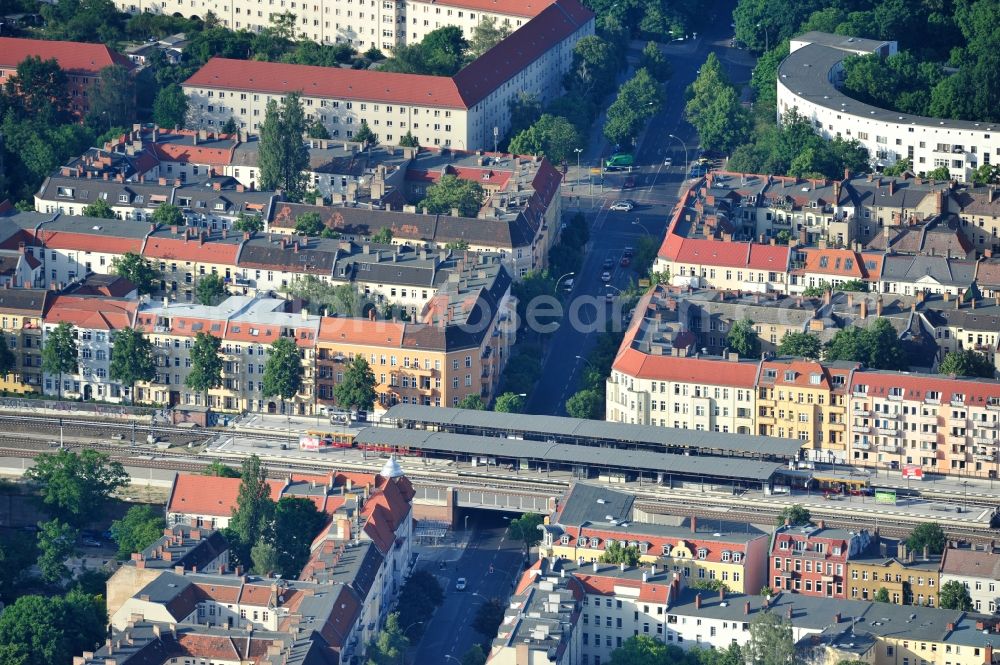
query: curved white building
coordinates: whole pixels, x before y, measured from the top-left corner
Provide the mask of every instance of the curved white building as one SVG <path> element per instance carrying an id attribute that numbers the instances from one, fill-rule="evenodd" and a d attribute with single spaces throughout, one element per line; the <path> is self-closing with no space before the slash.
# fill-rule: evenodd
<path id="1" fill-rule="evenodd" d="M 874 167 L 881 167 L 909 157 L 917 174 L 943 166 L 949 167 L 952 179 L 965 182 L 972 170 L 985 163 L 1000 163 L 1000 124 L 932 118 L 905 114 L 865 104 L 846 95 L 837 88 L 843 77 L 842 61 L 849 56 L 873 53 L 886 57 L 897 52 L 896 42 L 861 39 L 819 32 L 808 32 L 790 41 L 790 55 L 779 65 L 777 81 L 777 111 L 779 117 L 793 107 L 812 122 L 816 132 L 828 139 L 835 137 L 857 140 L 868 149 Z"/>

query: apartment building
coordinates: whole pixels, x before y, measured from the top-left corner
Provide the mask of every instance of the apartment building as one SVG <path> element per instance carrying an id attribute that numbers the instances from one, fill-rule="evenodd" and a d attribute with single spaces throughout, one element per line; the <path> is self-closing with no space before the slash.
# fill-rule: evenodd
<path id="1" fill-rule="evenodd" d="M 611 544 L 637 548 L 641 564 L 652 564 L 652 570 L 677 575 L 688 585 L 721 582 L 732 592 L 755 593 L 765 585 L 769 542 L 768 534 L 746 525 L 723 525 L 714 521 L 708 526 L 700 526 L 695 516 L 664 524 L 635 506 L 632 495 L 577 481 L 544 526 L 539 556 L 574 561 L 580 565 L 598 562 Z"/>
<path id="2" fill-rule="evenodd" d="M 889 602 L 900 605 L 938 606 L 938 596 L 940 588 L 940 571 L 942 560 L 941 555 L 932 555 L 927 551 L 916 553 L 908 549 L 905 542 L 883 538 L 876 533 L 867 549 L 848 559 L 848 598 L 874 601 L 877 594 L 884 588 L 888 594 Z"/>
<path id="3" fill-rule="evenodd" d="M 787 522 L 776 530 L 771 543 L 770 587 L 777 592 L 781 592 L 828 598 L 847 599 L 847 571 L 849 558 L 865 550 L 870 545 L 871 537 L 867 530 L 851 531 L 827 528 L 821 519 L 816 525 L 792 526 Z"/>
<path id="4" fill-rule="evenodd" d="M 940 585 L 953 581 L 963 584 L 969 592 L 975 612 L 995 614 L 1000 606 L 1000 554 L 993 543 L 960 547 L 948 547 L 943 553 L 940 569 Z"/>
<path id="5" fill-rule="evenodd" d="M 861 367 L 858 363 L 838 361 L 825 363 L 800 359 L 778 358 L 761 362 L 757 380 L 757 433 L 763 436 L 776 436 L 780 438 L 796 438 L 801 441 L 807 458 L 819 461 L 845 463 L 848 458 L 848 399 L 853 373 Z"/>
<path id="6" fill-rule="evenodd" d="M 321 318 L 304 310 L 298 313 L 287 312 L 288 302 L 280 299 L 231 296 L 215 307 L 166 302 L 144 304 L 136 314 L 135 325 L 146 334 L 156 349 L 157 374 L 153 381 L 137 387 L 136 400 L 147 403 L 192 406 L 208 406 L 216 410 L 312 415 L 315 407 L 315 348 Z M 302 384 L 299 393 L 288 402 L 264 393 L 263 377 L 270 345 L 280 338 L 292 339 L 299 349 L 303 365 Z M 207 396 L 186 386 L 185 381 L 192 367 L 190 351 L 198 333 L 207 333 L 220 339 L 223 359 L 222 385 L 208 391 Z"/>
<path id="7" fill-rule="evenodd" d="M 375 375 L 379 397 L 375 406 L 378 412 L 399 403 L 441 406 L 455 406 L 468 395 L 478 395 L 489 401 L 495 395 L 514 340 L 515 303 L 510 294 L 511 277 L 502 269 L 478 287 L 466 291 L 443 289 L 429 301 L 415 322 L 404 322 L 326 317 L 322 320 L 317 343 L 317 402 L 325 407 L 335 405 L 334 388 L 342 380 L 346 364 L 358 354 L 367 360 Z M 448 284 L 460 286 L 457 280 Z"/>
<path id="8" fill-rule="evenodd" d="M 0 288 L 0 330 L 3 334 L 7 348 L 13 353 L 14 359 L 10 372 L 0 377 L 0 389 L 7 393 L 21 393 L 38 392 L 42 390 L 43 382 L 41 351 L 43 330 L 43 317 L 55 294 L 44 289 L 28 288 Z"/>
<path id="9" fill-rule="evenodd" d="M 134 326 L 139 302 L 133 298 L 116 298 L 104 296 L 83 296 L 60 294 L 53 297 L 42 318 L 42 342 L 43 348 L 48 337 L 60 323 L 70 324 L 77 347 L 77 368 L 75 372 L 60 375 L 44 372 L 43 394 L 60 396 L 61 398 L 121 402 L 129 398 L 128 388 L 110 377 L 111 350 L 116 332 Z"/>
<path id="10" fill-rule="evenodd" d="M 16 75 L 17 66 L 29 57 L 37 57 L 43 60 L 55 59 L 67 77 L 67 99 L 63 101 L 71 114 L 77 118 L 83 118 L 89 110 L 88 92 L 98 80 L 102 69 L 117 65 L 132 69 L 132 64 L 128 58 L 101 44 L 0 37 L 0 84 L 5 85 L 11 77 Z"/>
<path id="11" fill-rule="evenodd" d="M 882 271 L 883 261 L 886 257 L 883 252 L 862 252 L 846 249 L 820 248 L 804 248 L 798 252 L 799 258 L 790 274 L 789 285 L 789 293 L 802 293 L 805 289 L 826 286 L 838 288 L 849 282 L 869 283 L 877 280 Z"/>
<path id="12" fill-rule="evenodd" d="M 493 146 L 497 135 L 505 135 L 510 125 L 510 102 L 523 92 L 535 94 L 544 104 L 560 92 L 562 77 L 571 65 L 573 48 L 579 39 L 594 33 L 594 14 L 574 0 L 555 0 L 506 39 L 452 77 L 443 77 L 213 58 L 182 85 L 189 98 L 189 125 L 198 129 L 217 129 L 231 118 L 250 133 L 258 133 L 268 101 L 281 99 L 290 92 L 301 92 L 307 118 L 324 124 L 334 139 L 351 139 L 363 119 L 385 144 L 393 144 L 410 131 L 422 145 L 474 150 Z"/>
<path id="13" fill-rule="evenodd" d="M 850 463 L 855 466 L 901 469 L 913 464 L 928 472 L 997 478 L 1000 438 L 1000 381 L 979 379 L 947 378 L 940 375 L 881 371 L 854 372 L 850 390 L 851 455 Z"/>

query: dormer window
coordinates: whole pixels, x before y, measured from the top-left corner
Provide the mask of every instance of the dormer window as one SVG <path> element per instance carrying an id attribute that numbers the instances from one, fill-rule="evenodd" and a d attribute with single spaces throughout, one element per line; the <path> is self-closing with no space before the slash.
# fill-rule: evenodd
<path id="1" fill-rule="evenodd" d="M 593 549 L 598 547 L 600 543 L 600 539 L 596 537 L 592 537 L 591 539 L 590 537 L 590 545 Z"/>
<path id="2" fill-rule="evenodd" d="M 570 540 L 570 536 L 563 534 L 560 539 L 560 543 L 563 545 L 568 545 Z"/>
<path id="3" fill-rule="evenodd" d="M 731 557 L 731 553 L 728 551 L 723 551 L 721 554 L 721 560 L 724 562 L 729 562 Z"/>
<path id="4" fill-rule="evenodd" d="M 125 203 L 129 203 L 129 198 L 128 194 L 120 194 L 118 198 L 119 202 Z"/>
<path id="5" fill-rule="evenodd" d="M 707 549 L 705 548 L 698 548 L 697 551 L 697 558 L 703 560 L 707 558 Z"/>
<path id="6" fill-rule="evenodd" d="M 795 380 L 795 372 L 791 370 L 787 371 L 785 371 L 784 376 L 784 380 L 788 382 L 791 382 Z"/>
<path id="7" fill-rule="evenodd" d="M 734 563 L 739 563 L 741 562 L 743 557 L 742 553 L 738 552 L 733 552 L 732 554 L 732 558 Z"/>
<path id="8" fill-rule="evenodd" d="M 661 548 L 661 552 L 663 556 L 670 556 L 671 554 L 671 546 L 668 544 L 664 544 Z"/>
<path id="9" fill-rule="evenodd" d="M 214 204 L 214 209 L 218 211 L 224 211 L 226 207 L 224 203 L 222 202 L 218 202 Z"/>
<path id="10" fill-rule="evenodd" d="M 63 187 L 61 186 L 57 188 L 57 196 L 62 197 L 72 198 L 74 195 L 74 189 L 69 187 Z"/>

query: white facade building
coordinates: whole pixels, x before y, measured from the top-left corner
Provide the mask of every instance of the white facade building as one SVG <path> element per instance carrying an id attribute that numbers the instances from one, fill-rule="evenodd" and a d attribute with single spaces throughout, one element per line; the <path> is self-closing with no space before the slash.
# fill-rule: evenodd
<path id="1" fill-rule="evenodd" d="M 779 122 L 782 114 L 794 108 L 812 123 L 815 131 L 825 138 L 855 139 L 868 149 L 873 165 L 880 167 L 889 165 L 901 159 L 911 158 L 915 173 L 928 172 L 941 166 L 948 167 L 952 179 L 962 182 L 981 164 L 996 163 L 1000 158 L 1000 124 L 932 118 L 906 114 L 869 105 L 845 95 L 837 86 L 843 75 L 842 61 L 849 56 L 875 53 L 884 58 L 897 53 L 897 42 L 861 39 L 819 32 L 809 32 L 791 40 L 790 55 L 779 65 L 777 83 L 777 110 Z"/>

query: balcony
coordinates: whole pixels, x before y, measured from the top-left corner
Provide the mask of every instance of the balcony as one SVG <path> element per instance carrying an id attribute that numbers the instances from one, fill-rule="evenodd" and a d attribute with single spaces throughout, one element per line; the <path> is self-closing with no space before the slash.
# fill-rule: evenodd
<path id="1" fill-rule="evenodd" d="M 853 411 L 852 410 L 851 415 L 861 417 L 870 417 L 873 413 L 869 410 L 865 409 L 863 410 L 857 409 Z"/>
<path id="2" fill-rule="evenodd" d="M 851 431 L 855 433 L 865 434 L 869 434 L 873 433 L 873 427 L 868 425 L 851 424 Z"/>
<path id="3" fill-rule="evenodd" d="M 853 448 L 860 450 L 870 450 L 872 446 L 867 442 L 857 442 L 853 444 Z"/>
<path id="4" fill-rule="evenodd" d="M 973 453 L 973 458 L 977 461 L 993 462 L 996 458 L 996 454 L 991 454 L 979 452 Z"/>
<path id="5" fill-rule="evenodd" d="M 973 441 L 977 444 L 988 446 L 996 447 L 1000 444 L 1000 440 L 992 437 L 980 436 L 973 436 Z"/>
<path id="6" fill-rule="evenodd" d="M 901 430 L 893 428 L 878 427 L 876 431 L 880 435 L 894 437 L 900 436 Z"/>
<path id="7" fill-rule="evenodd" d="M 891 453 L 896 454 L 900 452 L 900 446 L 893 444 L 881 444 L 877 447 L 880 452 Z"/>

